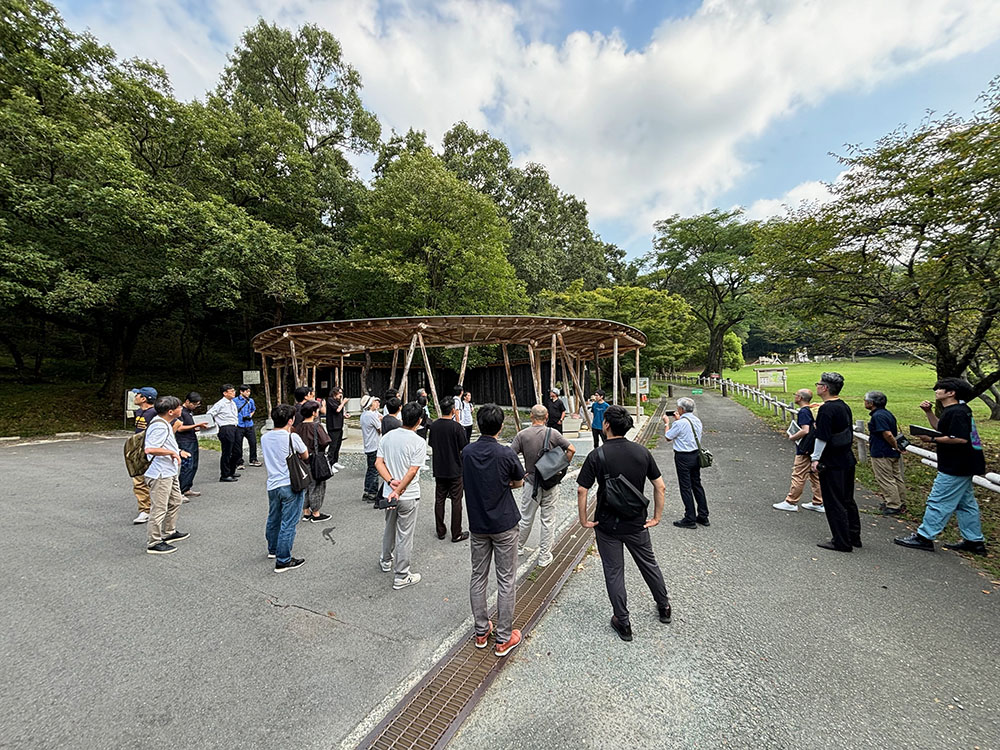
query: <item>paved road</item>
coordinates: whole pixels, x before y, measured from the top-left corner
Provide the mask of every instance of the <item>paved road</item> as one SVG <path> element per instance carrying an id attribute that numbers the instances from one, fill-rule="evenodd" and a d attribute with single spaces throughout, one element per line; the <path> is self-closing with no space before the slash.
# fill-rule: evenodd
<path id="1" fill-rule="evenodd" d="M 1000 593 L 973 569 L 957 554 L 907 551 L 889 543 L 902 524 L 872 515 L 863 516 L 864 549 L 848 555 L 820 550 L 814 544 L 830 537 L 824 516 L 812 512 L 782 513 L 769 508 L 785 494 L 792 456 L 788 444 L 741 407 L 712 393 L 697 399 L 717 462 L 705 475 L 713 526 L 689 532 L 666 524 L 654 529 L 654 545 L 672 597 L 675 622 L 667 627 L 657 622 L 653 603 L 634 567 L 627 573 L 635 641 L 623 644 L 609 627 L 610 608 L 605 595 L 599 557 L 592 555 L 569 581 L 553 607 L 487 693 L 450 747 L 460 749 L 533 747 L 946 748 L 1000 748 L 1000 658 L 997 653 Z M 656 450 L 656 457 L 668 480 L 667 520 L 680 517 L 670 449 Z"/>

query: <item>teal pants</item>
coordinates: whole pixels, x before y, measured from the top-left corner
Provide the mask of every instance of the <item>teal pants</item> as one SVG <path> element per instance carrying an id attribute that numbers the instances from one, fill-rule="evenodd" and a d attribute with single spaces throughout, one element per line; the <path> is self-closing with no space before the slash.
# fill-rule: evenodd
<path id="1" fill-rule="evenodd" d="M 934 540 L 943 530 L 954 513 L 962 538 L 968 541 L 983 541 L 979 507 L 974 495 L 972 476 L 955 476 L 938 472 L 927 500 L 922 523 L 918 530 L 919 535 Z"/>

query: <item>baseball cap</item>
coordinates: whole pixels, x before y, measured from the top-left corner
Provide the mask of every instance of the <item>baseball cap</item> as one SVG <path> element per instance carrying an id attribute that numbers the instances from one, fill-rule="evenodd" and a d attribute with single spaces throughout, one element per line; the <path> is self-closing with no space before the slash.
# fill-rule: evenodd
<path id="1" fill-rule="evenodd" d="M 561 396 L 561 392 L 559 388 L 555 387 L 550 388 L 550 393 L 553 393 L 557 395 L 557 396 Z"/>
<path id="2" fill-rule="evenodd" d="M 135 393 L 139 394 L 143 396 L 148 400 L 155 400 L 158 395 L 157 389 L 150 387 L 142 387 L 140 388 L 134 388 L 130 390 L 131 393 Z"/>

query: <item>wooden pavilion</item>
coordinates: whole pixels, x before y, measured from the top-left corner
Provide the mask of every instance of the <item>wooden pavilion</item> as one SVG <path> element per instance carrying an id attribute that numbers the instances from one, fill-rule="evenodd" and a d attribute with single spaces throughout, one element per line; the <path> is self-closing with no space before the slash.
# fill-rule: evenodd
<path id="1" fill-rule="evenodd" d="M 502 353 L 513 409 L 520 422 L 508 348 L 512 344 L 526 347 L 536 401 L 542 402 L 542 366 L 547 359 L 550 370 L 549 383 L 555 383 L 557 362 L 561 362 L 568 397 L 570 383 L 577 399 L 581 416 L 589 428 L 590 420 L 584 401 L 582 385 L 584 364 L 611 357 L 613 362 L 613 403 L 619 403 L 619 356 L 634 351 L 637 383 L 639 374 L 640 350 L 646 343 L 646 336 L 636 328 L 615 321 L 534 316 L 492 316 L 474 315 L 383 318 L 317 322 L 277 326 L 257 334 L 251 343 L 261 358 L 268 414 L 272 407 L 270 368 L 275 369 L 278 401 L 283 401 L 283 385 L 290 373 L 296 385 L 315 385 L 319 368 L 332 368 L 335 386 L 344 383 L 345 359 L 360 356 L 364 358 L 364 367 L 370 368 L 372 353 L 393 353 L 389 380 L 405 400 L 408 377 L 416 349 L 420 349 L 435 410 L 440 413 L 437 389 L 426 350 L 435 348 L 464 349 L 459 380 L 464 379 L 470 348 L 474 346 L 499 346 Z M 636 394 L 636 417 L 641 413 L 641 395 Z"/>

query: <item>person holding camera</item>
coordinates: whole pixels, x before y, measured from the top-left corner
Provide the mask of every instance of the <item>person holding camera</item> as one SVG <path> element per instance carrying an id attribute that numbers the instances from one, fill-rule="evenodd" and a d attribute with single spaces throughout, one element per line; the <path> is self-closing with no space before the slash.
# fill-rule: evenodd
<path id="1" fill-rule="evenodd" d="M 856 459 L 853 450 L 853 415 L 851 409 L 839 396 L 844 384 L 844 377 L 836 372 L 823 372 L 815 390 L 823 400 L 816 417 L 816 436 L 812 454 L 812 470 L 819 473 L 827 520 L 832 536 L 831 541 L 818 543 L 818 547 L 832 551 L 849 552 L 862 546 L 860 516 L 854 496 Z"/>
<path id="2" fill-rule="evenodd" d="M 684 517 L 672 524 L 678 528 L 695 529 L 699 524 L 706 527 L 710 525 L 706 494 L 700 478 L 699 445 L 703 432 L 702 421 L 694 415 L 695 401 L 688 397 L 678 398 L 675 412 L 667 412 L 663 418 L 666 425 L 665 438 L 672 443 L 680 495 L 685 509 Z M 669 423 L 672 415 L 673 423 Z"/>

